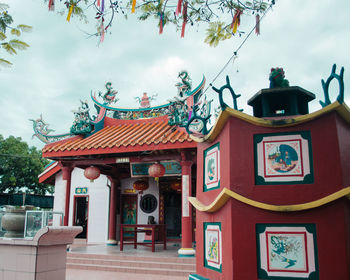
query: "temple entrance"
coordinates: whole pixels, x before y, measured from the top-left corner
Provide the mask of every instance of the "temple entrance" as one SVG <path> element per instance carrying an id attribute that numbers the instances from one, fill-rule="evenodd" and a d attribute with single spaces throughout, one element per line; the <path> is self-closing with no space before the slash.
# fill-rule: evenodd
<path id="1" fill-rule="evenodd" d="M 74 219 L 73 224 L 77 226 L 82 226 L 83 230 L 83 231 L 76 236 L 76 238 L 85 239 L 87 238 L 87 234 L 88 216 L 88 209 L 89 197 L 87 196 L 75 196 L 74 199 Z"/>
<path id="2" fill-rule="evenodd" d="M 164 211 L 165 223 L 167 226 L 167 238 L 170 239 L 178 239 L 180 238 L 181 230 L 181 193 L 171 190 L 168 191 L 163 193 L 164 197 Z"/>
<path id="3" fill-rule="evenodd" d="M 137 195 L 122 195 L 121 202 L 121 223 L 124 224 L 136 224 L 137 222 Z M 124 238 L 129 239 L 127 238 L 131 238 L 134 236 L 133 233 L 124 233 Z M 132 228 L 124 228 L 124 231 L 132 230 Z"/>

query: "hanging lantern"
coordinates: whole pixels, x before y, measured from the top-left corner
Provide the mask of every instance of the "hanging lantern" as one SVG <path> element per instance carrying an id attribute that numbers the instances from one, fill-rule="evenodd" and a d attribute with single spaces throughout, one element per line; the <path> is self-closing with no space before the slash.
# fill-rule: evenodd
<path id="1" fill-rule="evenodd" d="M 97 167 L 93 166 L 89 166 L 91 167 L 86 168 L 84 172 L 84 176 L 92 182 L 100 176 L 100 171 Z"/>
<path id="2" fill-rule="evenodd" d="M 147 181 L 143 179 L 139 179 L 141 180 L 136 180 L 133 184 L 133 188 L 138 191 L 143 191 L 147 189 L 148 189 L 149 185 L 148 186 L 148 181 Z"/>
<path id="3" fill-rule="evenodd" d="M 155 163 L 151 165 L 148 170 L 149 176 L 154 177 L 157 182 L 159 181 L 159 177 L 162 177 L 165 173 L 165 168 L 162 164 L 158 163 Z"/>
<path id="4" fill-rule="evenodd" d="M 171 188 L 176 191 L 179 192 L 181 192 L 182 186 L 181 181 L 175 181 L 171 183 Z"/>

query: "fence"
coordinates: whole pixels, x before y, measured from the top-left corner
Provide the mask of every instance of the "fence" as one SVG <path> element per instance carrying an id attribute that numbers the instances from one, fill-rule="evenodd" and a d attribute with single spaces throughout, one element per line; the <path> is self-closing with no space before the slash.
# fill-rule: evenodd
<path id="1" fill-rule="evenodd" d="M 36 207 L 51 209 L 53 208 L 53 204 L 54 198 L 53 196 L 46 196 L 42 195 L 26 194 L 25 196 L 22 194 L 0 194 L 0 206 L 5 205 L 9 205 L 20 206 L 24 204 L 26 205 L 32 205 Z M 25 200 L 23 204 L 23 202 L 23 198 L 25 198 Z"/>

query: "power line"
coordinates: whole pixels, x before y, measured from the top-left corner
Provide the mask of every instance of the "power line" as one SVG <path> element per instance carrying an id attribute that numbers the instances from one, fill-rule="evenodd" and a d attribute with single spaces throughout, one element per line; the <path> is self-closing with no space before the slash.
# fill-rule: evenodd
<path id="1" fill-rule="evenodd" d="M 241 43 L 233 54 L 212 81 L 203 93 L 205 93 L 212 85 L 216 80 L 222 73 L 224 71 L 231 61 L 232 59 L 233 61 L 233 63 L 238 56 L 237 55 L 238 51 L 240 50 L 252 33 L 260 23 L 267 13 L 272 7 L 274 5 L 275 1 L 272 1 L 272 2 L 268 8 L 269 9 L 266 9 L 264 13 L 256 23 L 254 26 Z"/>

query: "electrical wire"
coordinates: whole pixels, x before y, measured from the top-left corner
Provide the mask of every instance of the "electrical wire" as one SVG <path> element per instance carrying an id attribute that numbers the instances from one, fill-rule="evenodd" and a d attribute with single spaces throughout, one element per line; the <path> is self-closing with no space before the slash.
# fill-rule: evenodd
<path id="1" fill-rule="evenodd" d="M 249 33 L 247 34 L 245 38 L 234 52 L 233 54 L 215 77 L 209 85 L 204 91 L 203 93 L 205 93 L 209 88 L 213 86 L 213 84 L 216 80 L 222 73 L 224 71 L 231 61 L 231 60 L 235 61 L 238 56 L 238 52 L 243 46 L 253 32 L 260 23 L 270 9 L 272 9 L 272 7 L 275 3 L 275 1 L 272 1 L 272 2 L 269 7 L 268 7 L 260 18 L 256 23 Z"/>

